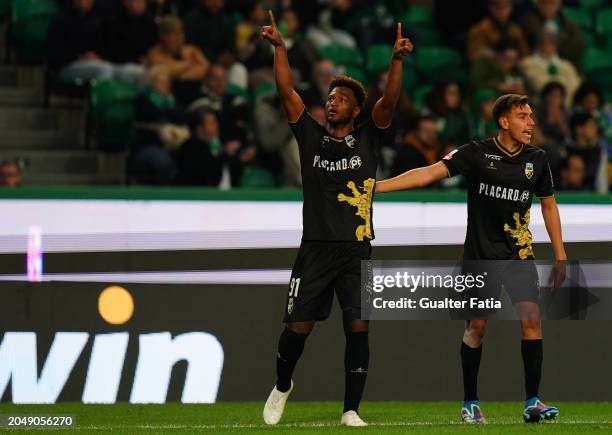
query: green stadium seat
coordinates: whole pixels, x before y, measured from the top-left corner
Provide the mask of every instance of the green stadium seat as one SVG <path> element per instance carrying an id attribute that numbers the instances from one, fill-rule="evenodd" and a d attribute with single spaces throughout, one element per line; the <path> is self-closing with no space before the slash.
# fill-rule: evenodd
<path id="1" fill-rule="evenodd" d="M 376 44 L 370 46 L 367 51 L 366 69 L 371 76 L 375 75 L 380 72 L 388 68 L 391 57 L 393 52 L 393 47 L 390 45 Z"/>
<path id="2" fill-rule="evenodd" d="M 276 179 L 272 173 L 262 168 L 255 166 L 249 166 L 245 168 L 245 169 L 241 177 L 240 182 L 240 186 L 243 188 L 272 188 L 276 186 Z"/>
<path id="3" fill-rule="evenodd" d="M 444 39 L 442 35 L 437 28 L 433 27 L 415 27 L 414 29 L 415 39 L 414 44 L 419 47 L 434 46 L 439 46 L 444 44 Z"/>
<path id="4" fill-rule="evenodd" d="M 357 66 L 359 67 L 363 65 L 363 55 L 358 49 L 352 48 L 337 44 L 331 44 L 319 48 L 319 54 L 325 59 L 330 60 L 339 66 Z"/>
<path id="5" fill-rule="evenodd" d="M 433 46 L 431 47 L 422 47 L 415 49 L 415 62 L 421 78 L 429 84 L 435 84 L 437 81 L 445 79 L 456 81 L 462 87 L 467 84 L 468 78 L 467 72 L 459 52 L 451 48 L 440 46 Z"/>
<path id="6" fill-rule="evenodd" d="M 60 10 L 57 4 L 54 0 L 12 0 L 10 7 L 11 9 L 11 37 L 18 49 L 18 53 L 20 60 L 28 62 L 40 62 L 44 60 L 45 56 L 45 42 L 48 29 L 51 22 Z"/>
<path id="7" fill-rule="evenodd" d="M 401 22 L 404 28 L 415 27 L 424 27 L 435 28 L 436 24 L 435 19 L 432 13 L 427 9 L 415 4 L 409 6 L 408 10 L 402 15 L 396 16 L 396 21 Z"/>
<path id="8" fill-rule="evenodd" d="M 583 31 L 590 33 L 593 29 L 593 21 L 590 14 L 586 10 L 582 9 L 575 8 L 569 7 L 563 7 L 563 13 L 570 18 L 574 20 Z"/>
<path id="9" fill-rule="evenodd" d="M 594 48 L 589 48 L 584 57 L 582 63 L 582 69 L 585 76 L 589 79 L 599 84 L 608 96 L 612 91 L 612 49 L 603 50 Z"/>
<path id="10" fill-rule="evenodd" d="M 132 126 L 134 113 L 133 112 L 133 101 L 137 93 L 137 89 L 133 84 L 120 81 L 104 80 L 92 84 L 90 97 L 92 118 L 96 126 L 96 134 L 97 140 L 101 147 L 105 149 L 119 149 L 124 148 L 127 142 L 131 137 L 133 130 Z"/>
<path id="11" fill-rule="evenodd" d="M 602 46 L 607 47 L 612 47 L 612 41 L 609 39 L 612 38 L 612 8 L 606 8 L 596 13 L 595 20 L 595 32 L 599 41 L 600 41 Z"/>
<path id="12" fill-rule="evenodd" d="M 578 4 L 580 9 L 584 10 L 592 14 L 593 13 L 598 9 L 599 9 L 603 6 L 604 6 L 607 0 L 578 0 Z"/>
<path id="13" fill-rule="evenodd" d="M 354 66 L 350 66 L 346 68 L 345 74 L 361 82 L 365 87 L 368 82 L 367 76 L 365 71 L 361 68 Z"/>

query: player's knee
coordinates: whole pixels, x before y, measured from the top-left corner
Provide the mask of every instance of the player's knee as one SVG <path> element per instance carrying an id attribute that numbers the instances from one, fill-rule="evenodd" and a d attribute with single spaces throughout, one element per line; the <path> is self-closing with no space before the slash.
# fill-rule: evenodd
<path id="1" fill-rule="evenodd" d="M 352 320 L 354 321 L 346 322 L 344 323 L 344 327 L 345 333 L 364 332 L 368 332 L 369 330 L 369 322 L 364 320 Z"/>
<path id="2" fill-rule="evenodd" d="M 521 323 L 523 338 L 536 339 L 541 338 L 542 334 L 541 321 L 539 320 L 522 320 Z"/>
<path id="3" fill-rule="evenodd" d="M 484 338 L 486 330 L 486 321 L 481 321 L 475 320 L 477 321 L 470 321 L 466 329 L 466 333 L 472 338 L 480 341 Z"/>
<path id="4" fill-rule="evenodd" d="M 308 334 L 313 330 L 315 322 L 313 321 L 309 321 L 305 322 L 295 322 L 287 323 L 286 327 L 293 332 L 299 334 Z"/>

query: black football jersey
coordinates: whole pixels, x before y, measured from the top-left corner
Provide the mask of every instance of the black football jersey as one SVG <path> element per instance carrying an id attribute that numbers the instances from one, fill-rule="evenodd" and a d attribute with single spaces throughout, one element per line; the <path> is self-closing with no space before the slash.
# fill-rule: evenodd
<path id="1" fill-rule="evenodd" d="M 532 235 L 529 229 L 530 210 L 534 194 L 540 198 L 553 196 L 553 185 L 551 172 L 544 150 L 524 144 L 513 153 L 504 148 L 496 138 L 480 141 L 474 141 L 463 145 L 442 159 L 443 163 L 447 166 L 450 176 L 461 174 L 466 178 L 468 186 L 468 219 L 464 253 L 464 259 L 487 259 L 494 260 L 517 259 L 533 259 Z"/>
<path id="2" fill-rule="evenodd" d="M 378 162 L 379 149 L 384 139 L 386 130 L 376 127 L 371 117 L 343 138 L 332 136 L 305 111 L 295 123 L 289 123 L 299 146 L 304 200 L 303 205 L 303 241 L 366 241 L 374 239 L 374 231 L 372 225 L 372 202 Z"/>

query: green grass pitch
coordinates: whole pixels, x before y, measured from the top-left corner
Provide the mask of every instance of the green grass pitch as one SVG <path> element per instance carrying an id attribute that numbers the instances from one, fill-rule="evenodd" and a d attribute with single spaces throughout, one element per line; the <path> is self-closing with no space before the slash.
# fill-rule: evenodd
<path id="1" fill-rule="evenodd" d="M 525 425 L 521 419 L 522 404 L 517 402 L 483 402 L 482 408 L 489 421 L 487 426 L 476 426 L 464 425 L 459 422 L 459 402 L 366 402 L 361 405 L 360 414 L 371 426 L 364 428 L 346 428 L 338 425 L 343 404 L 336 402 L 289 402 L 281 424 L 267 428 L 261 417 L 263 402 L 225 402 L 212 405 L 188 405 L 175 403 L 160 405 L 132 405 L 123 403 L 111 405 L 89 405 L 69 403 L 50 405 L 13 405 L 5 403 L 0 404 L 0 414 L 70 414 L 76 416 L 76 427 L 72 429 L 48 431 L 57 433 L 83 434 L 87 433 L 164 434 L 170 433 L 317 434 L 345 434 L 350 432 L 395 434 L 404 433 L 429 434 L 484 433 L 520 434 L 529 433 L 566 434 L 612 434 L 612 403 L 554 403 L 562 410 L 558 422 Z M 41 433 L 47 431 L 16 429 L 14 433 Z"/>

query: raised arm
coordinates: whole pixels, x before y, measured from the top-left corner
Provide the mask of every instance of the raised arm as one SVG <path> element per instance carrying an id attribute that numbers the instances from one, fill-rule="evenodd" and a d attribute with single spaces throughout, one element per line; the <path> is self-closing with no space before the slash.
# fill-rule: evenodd
<path id="1" fill-rule="evenodd" d="M 382 97 L 375 103 L 372 113 L 373 120 L 378 128 L 387 128 L 391 123 L 396 104 L 401 94 L 402 70 L 402 66 L 403 58 L 413 50 L 413 45 L 410 40 L 406 38 L 402 38 L 402 32 L 401 23 L 397 23 L 395 44 L 394 45 L 392 58 L 389 66 L 387 83 Z"/>
<path id="2" fill-rule="evenodd" d="M 429 166 L 413 169 L 397 176 L 389 179 L 377 182 L 375 186 L 375 193 L 382 193 L 415 188 L 424 187 L 434 182 L 447 177 L 449 173 L 447 167 L 441 161 Z"/>
<path id="3" fill-rule="evenodd" d="M 262 28 L 261 36 L 270 42 L 274 47 L 274 70 L 277 89 L 282 104 L 288 119 L 292 123 L 296 122 L 304 110 L 304 104 L 301 98 L 294 89 L 293 80 L 287 54 L 286 48 L 277 27 L 272 11 L 269 12 L 270 25 Z"/>

